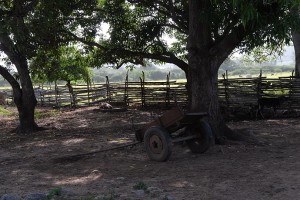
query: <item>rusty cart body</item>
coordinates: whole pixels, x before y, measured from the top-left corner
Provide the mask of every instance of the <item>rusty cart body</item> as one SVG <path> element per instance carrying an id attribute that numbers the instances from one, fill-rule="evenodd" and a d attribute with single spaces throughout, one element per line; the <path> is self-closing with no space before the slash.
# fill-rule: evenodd
<path id="1" fill-rule="evenodd" d="M 204 112 L 192 113 L 186 113 L 182 111 L 179 107 L 175 107 L 154 120 L 136 131 L 136 139 L 139 141 L 144 141 L 145 149 L 148 155 L 151 160 L 160 161 L 164 161 L 168 160 L 172 152 L 172 145 L 173 143 L 185 141 L 193 153 L 202 153 L 206 151 L 211 144 L 212 140 L 212 132 L 210 126 L 202 119 L 208 115 Z"/>

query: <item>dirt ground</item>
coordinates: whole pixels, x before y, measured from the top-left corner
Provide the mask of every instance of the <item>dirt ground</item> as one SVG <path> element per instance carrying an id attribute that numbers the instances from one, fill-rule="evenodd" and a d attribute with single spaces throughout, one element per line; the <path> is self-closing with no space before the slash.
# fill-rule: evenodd
<path id="1" fill-rule="evenodd" d="M 203 154 L 192 154 L 184 144 L 174 145 L 172 155 L 168 162 L 154 162 L 149 160 L 145 152 L 142 144 L 131 147 L 96 154 L 76 160 L 63 160 L 59 158 L 63 157 L 93 151 L 135 141 L 134 130 L 138 125 L 153 120 L 153 113 L 145 111 L 130 110 L 126 112 L 114 113 L 103 113 L 98 111 L 96 107 L 90 107 L 73 110 L 64 111 L 55 116 L 37 120 L 39 125 L 47 128 L 47 130 L 24 136 L 20 136 L 10 132 L 17 126 L 17 120 L 13 117 L 0 117 L 0 194 L 16 194 L 23 196 L 28 193 L 39 192 L 47 192 L 53 188 L 60 187 L 71 193 L 69 199 L 91 199 L 96 196 L 108 194 L 114 194 L 113 199 L 161 199 L 161 194 L 177 200 L 221 199 L 240 200 L 265 200 L 269 199 L 292 200 L 300 199 L 300 128 L 299 119 L 287 119 L 229 122 L 230 127 L 239 130 L 249 129 L 261 142 L 261 144 L 237 143 L 213 146 L 210 150 Z M 141 181 L 149 187 L 160 188 L 159 194 L 136 194 L 132 187 Z M 136 127 L 131 127 L 133 122 Z"/>

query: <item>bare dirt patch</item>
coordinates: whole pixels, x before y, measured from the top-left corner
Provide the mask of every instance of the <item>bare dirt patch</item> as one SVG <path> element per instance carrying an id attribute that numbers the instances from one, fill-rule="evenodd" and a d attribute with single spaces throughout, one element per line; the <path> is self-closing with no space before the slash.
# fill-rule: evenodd
<path id="1" fill-rule="evenodd" d="M 93 197 L 112 192 L 116 194 L 114 199 L 161 199 L 161 194 L 145 194 L 140 196 L 133 192 L 133 186 L 140 182 L 144 183 L 149 187 L 155 187 L 161 189 L 160 193 L 171 196 L 175 199 L 266 199 L 300 199 L 300 128 L 299 119 L 289 119 L 235 122 L 229 123 L 230 127 L 237 129 L 250 129 L 259 140 L 263 141 L 262 145 L 240 143 L 213 147 L 207 152 L 203 154 L 192 154 L 185 145 L 175 145 L 169 161 L 161 163 L 150 161 L 146 155 L 142 143 L 133 147 L 96 154 L 76 160 L 63 162 L 57 162 L 57 158 L 98 150 L 129 142 L 135 141 L 134 130 L 132 126 L 132 121 L 136 124 L 152 121 L 151 112 L 131 110 L 121 113 L 100 113 L 94 107 L 65 111 L 57 115 L 38 120 L 39 125 L 47 128 L 47 130 L 24 136 L 20 136 L 10 132 L 17 126 L 16 117 L 0 117 L 0 196 L 5 193 L 23 195 L 34 192 L 45 192 L 59 186 L 74 194 L 68 199 L 82 199 L 88 196 Z"/>

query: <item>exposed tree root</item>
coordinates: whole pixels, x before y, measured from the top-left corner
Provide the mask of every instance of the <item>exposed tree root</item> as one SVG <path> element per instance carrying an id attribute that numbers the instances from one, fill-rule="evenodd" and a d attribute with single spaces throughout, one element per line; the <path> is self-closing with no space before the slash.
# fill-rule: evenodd
<path id="1" fill-rule="evenodd" d="M 248 129 L 236 129 L 234 130 L 230 128 L 227 126 L 225 126 L 224 131 L 224 138 L 222 138 L 223 140 L 217 142 L 220 144 L 226 144 L 236 142 L 240 142 L 257 145 L 264 145 L 267 143 L 256 137 L 252 130 Z"/>
<path id="2" fill-rule="evenodd" d="M 47 130 L 47 128 L 43 127 L 39 127 L 39 126 L 35 124 L 36 125 L 29 128 L 21 128 L 20 124 L 17 128 L 16 128 L 13 130 L 11 131 L 14 132 L 19 135 L 25 135 L 30 134 L 35 132 Z"/>

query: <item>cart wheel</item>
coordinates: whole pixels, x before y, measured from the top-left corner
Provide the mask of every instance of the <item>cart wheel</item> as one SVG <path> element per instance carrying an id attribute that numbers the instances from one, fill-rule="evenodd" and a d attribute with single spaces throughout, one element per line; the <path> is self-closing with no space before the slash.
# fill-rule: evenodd
<path id="1" fill-rule="evenodd" d="M 172 152 L 172 144 L 170 136 L 168 132 L 163 128 L 159 126 L 155 126 L 151 127 L 145 132 L 144 139 L 145 148 L 149 158 L 152 160 L 157 161 L 166 161 L 170 156 Z"/>
<path id="2" fill-rule="evenodd" d="M 187 127 L 185 131 L 186 131 L 187 135 L 196 135 L 200 137 L 190 140 L 188 140 L 186 141 L 188 146 L 193 153 L 203 153 L 208 150 L 211 144 L 212 140 L 212 132 L 210 127 L 209 124 L 204 121 L 200 120 L 199 122 L 191 125 Z"/>

